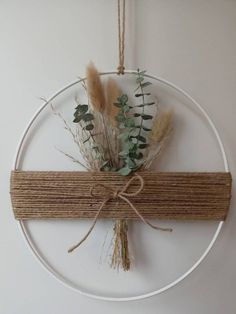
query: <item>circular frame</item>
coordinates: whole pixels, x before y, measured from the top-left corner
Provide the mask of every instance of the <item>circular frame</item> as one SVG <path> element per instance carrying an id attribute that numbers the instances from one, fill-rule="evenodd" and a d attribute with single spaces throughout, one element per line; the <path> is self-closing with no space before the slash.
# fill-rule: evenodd
<path id="1" fill-rule="evenodd" d="M 45 270 L 56 279 L 67 287 L 85 296 L 100 300 L 111 301 L 133 301 L 148 298 L 161 293 L 173 287 L 182 281 L 198 267 L 208 254 L 212 248 L 222 228 L 224 221 L 220 221 L 218 225 L 211 241 L 204 252 L 191 268 L 174 281 L 159 289 L 154 291 L 139 295 L 130 297 L 108 297 L 103 295 L 99 295 L 87 292 L 80 289 L 72 282 L 66 278 L 65 278 L 55 269 L 54 269 L 40 253 L 34 244 L 28 232 L 24 221 L 20 220 L 18 224 L 20 230 L 32 254 Z M 186 98 L 191 101 L 200 112 L 210 126 L 215 136 L 222 155 L 225 172 L 229 172 L 229 166 L 223 144 L 218 131 L 215 125 L 204 108 L 185 91 L 174 84 L 162 78 L 151 75 L 145 74 L 145 77 L 158 81 L 180 93 Z M 61 89 L 45 102 L 34 115 L 24 131 L 17 148 L 16 154 L 13 165 L 13 170 L 18 170 L 22 149 L 26 138 L 35 121 L 43 110 L 58 96 L 71 87 L 80 83 L 87 78 L 81 78 Z M 101 72 L 101 76 L 117 74 L 117 71 Z M 138 71 L 128 70 L 124 74 L 134 75 Z"/>

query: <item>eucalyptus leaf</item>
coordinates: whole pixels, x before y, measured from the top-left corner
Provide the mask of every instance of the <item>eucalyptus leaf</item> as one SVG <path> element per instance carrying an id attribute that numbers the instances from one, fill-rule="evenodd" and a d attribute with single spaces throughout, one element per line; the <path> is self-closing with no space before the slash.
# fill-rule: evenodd
<path id="1" fill-rule="evenodd" d="M 86 125 L 85 129 L 89 131 L 93 130 L 94 129 L 94 125 L 92 124 L 88 124 L 90 125 Z"/>
<path id="2" fill-rule="evenodd" d="M 143 114 L 142 116 L 143 120 L 149 120 L 153 118 L 153 116 L 151 115 Z"/>
<path id="3" fill-rule="evenodd" d="M 119 122 L 124 122 L 126 119 L 126 117 L 122 114 L 121 113 L 116 116 L 116 120 Z"/>
<path id="4" fill-rule="evenodd" d="M 136 97 L 148 96 L 152 94 L 150 93 L 136 93 L 135 96 Z"/>
<path id="5" fill-rule="evenodd" d="M 143 82 L 145 83 L 141 83 L 141 87 L 144 88 L 150 85 L 152 85 L 152 83 L 150 82 Z"/>
<path id="6" fill-rule="evenodd" d="M 94 117 L 92 113 L 87 113 L 82 116 L 83 121 L 88 122 L 94 120 Z"/>
<path id="7" fill-rule="evenodd" d="M 150 145 L 148 144 L 139 144 L 139 148 L 142 149 L 144 149 L 148 147 Z"/>
<path id="8" fill-rule="evenodd" d="M 144 80 L 144 78 L 140 76 L 136 79 L 136 83 L 139 84 L 143 82 Z"/>
<path id="9" fill-rule="evenodd" d="M 128 156 L 129 156 L 130 159 L 134 159 L 139 160 L 143 158 L 143 154 L 140 152 L 130 152 Z"/>
<path id="10" fill-rule="evenodd" d="M 144 126 L 142 126 L 142 129 L 145 131 L 150 131 L 153 130 Z"/>
<path id="11" fill-rule="evenodd" d="M 144 143 L 146 143 L 146 138 L 145 137 L 141 135 L 137 135 L 136 138 L 140 141 Z"/>
<path id="12" fill-rule="evenodd" d="M 84 104 L 80 105 L 82 104 L 80 104 L 75 108 L 76 110 L 77 111 L 81 114 L 83 114 L 87 112 L 88 110 L 88 105 Z"/>
<path id="13" fill-rule="evenodd" d="M 135 122 L 133 118 L 129 118 L 125 120 L 127 121 L 124 122 L 125 127 L 130 128 L 135 127 Z"/>
<path id="14" fill-rule="evenodd" d="M 123 104 L 126 104 L 124 103 L 128 102 L 128 96 L 125 94 L 121 95 L 119 98 L 118 96 L 118 101 Z"/>
<path id="15" fill-rule="evenodd" d="M 136 155 L 135 159 L 139 160 L 143 158 L 143 154 L 140 152 Z"/>
<path id="16" fill-rule="evenodd" d="M 130 107 L 128 105 L 124 105 L 122 108 L 123 112 L 126 113 L 130 111 Z"/>
<path id="17" fill-rule="evenodd" d="M 83 116 L 76 116 L 74 120 L 72 121 L 75 123 L 79 123 L 83 118 Z"/>
<path id="18" fill-rule="evenodd" d="M 128 159 L 127 162 L 128 167 L 131 168 L 135 168 L 136 166 L 136 164 L 134 160 L 130 159 Z"/>
<path id="19" fill-rule="evenodd" d="M 125 129 L 126 127 L 124 123 L 123 122 L 119 124 L 119 128 L 121 129 Z"/>
<path id="20" fill-rule="evenodd" d="M 135 106 L 138 107 L 143 107 L 153 105 L 155 104 L 155 102 L 151 102 L 149 103 L 145 103 Z"/>
<path id="21" fill-rule="evenodd" d="M 136 151 L 138 147 L 137 144 L 137 143 L 130 142 L 129 141 L 128 146 L 129 151 Z"/>
<path id="22" fill-rule="evenodd" d="M 125 176 L 129 175 L 132 171 L 133 170 L 126 166 L 122 168 L 117 172 L 120 174 L 124 176 Z"/>
<path id="23" fill-rule="evenodd" d="M 142 128 L 144 131 L 150 131 L 153 129 L 149 128 L 148 128 L 142 125 L 143 126 L 139 125 L 136 125 L 135 128 L 138 129 Z"/>

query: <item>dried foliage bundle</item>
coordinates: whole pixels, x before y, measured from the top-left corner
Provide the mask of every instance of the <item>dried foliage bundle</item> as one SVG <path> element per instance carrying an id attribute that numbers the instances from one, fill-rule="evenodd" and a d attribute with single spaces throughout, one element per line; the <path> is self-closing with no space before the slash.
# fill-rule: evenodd
<path id="1" fill-rule="evenodd" d="M 102 171 L 116 171 L 125 176 L 133 172 L 149 168 L 159 155 L 164 144 L 172 131 L 173 112 L 159 110 L 155 116 L 146 113 L 146 108 L 155 104 L 148 89 L 152 82 L 146 81 L 145 72 L 137 70 L 136 83 L 137 87 L 134 92 L 136 103 L 132 104 L 127 95 L 122 93 L 115 80 L 110 78 L 106 83 L 102 82 L 101 77 L 94 65 L 90 63 L 87 68 L 87 76 L 83 84 L 88 100 L 88 104 L 80 104 L 77 100 L 77 105 L 75 109 L 73 122 L 76 124 L 75 131 L 73 130 L 60 114 L 54 111 L 54 113 L 60 117 L 65 125 L 66 130 L 70 133 L 84 160 L 85 164 L 83 164 L 76 158 L 68 154 L 63 153 L 73 161 L 78 163 L 89 171 L 97 170 Z M 125 220 L 116 220 L 114 227 L 114 234 L 113 253 L 111 259 L 111 264 L 113 268 L 121 268 L 125 271 L 130 270 L 130 263 L 128 243 L 128 222 Z"/>

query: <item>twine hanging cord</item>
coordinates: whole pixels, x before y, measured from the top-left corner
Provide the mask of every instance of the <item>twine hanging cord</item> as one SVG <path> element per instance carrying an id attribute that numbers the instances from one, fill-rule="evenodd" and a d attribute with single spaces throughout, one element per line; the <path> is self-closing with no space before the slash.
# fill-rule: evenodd
<path id="1" fill-rule="evenodd" d="M 90 190 L 90 193 L 92 197 L 96 197 L 95 193 L 95 189 L 99 188 L 100 187 L 104 188 L 105 194 L 107 194 L 104 199 L 99 208 L 95 216 L 92 224 L 88 231 L 82 239 L 75 245 L 71 247 L 68 251 L 68 253 L 70 253 L 80 246 L 88 237 L 93 230 L 95 226 L 101 212 L 106 204 L 112 199 L 120 199 L 126 202 L 134 211 L 141 220 L 144 223 L 152 228 L 156 230 L 167 231 L 171 232 L 173 230 L 170 228 L 162 228 L 154 225 L 144 218 L 142 215 L 132 203 L 128 198 L 136 196 L 143 190 L 144 186 L 144 180 L 139 174 L 135 174 L 126 184 L 122 189 L 113 189 L 108 186 L 99 183 L 92 186 Z M 134 192 L 127 192 L 128 188 L 132 184 L 134 180 L 139 180 L 140 184 L 139 188 Z M 109 192 L 109 194 L 106 193 Z"/>
<path id="2" fill-rule="evenodd" d="M 123 10 L 122 11 L 122 23 L 121 20 L 121 0 L 117 0 L 118 8 L 118 33 L 119 51 L 119 64 L 117 69 L 118 71 L 118 75 L 123 74 L 124 74 L 125 67 L 124 66 L 124 59 L 125 41 L 125 0 L 122 1 Z"/>

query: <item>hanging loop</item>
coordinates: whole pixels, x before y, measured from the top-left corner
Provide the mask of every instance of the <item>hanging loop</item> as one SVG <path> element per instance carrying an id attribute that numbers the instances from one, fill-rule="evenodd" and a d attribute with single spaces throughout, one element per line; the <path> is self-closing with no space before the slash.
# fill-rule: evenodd
<path id="1" fill-rule="evenodd" d="M 118 33 L 119 51 L 119 64 L 117 70 L 118 71 L 117 73 L 118 75 L 122 74 L 123 75 L 125 71 L 124 63 L 124 59 L 125 41 L 125 7 L 126 1 L 124 0 L 122 0 L 122 23 L 121 20 L 121 0 L 117 0 L 118 8 Z"/>

